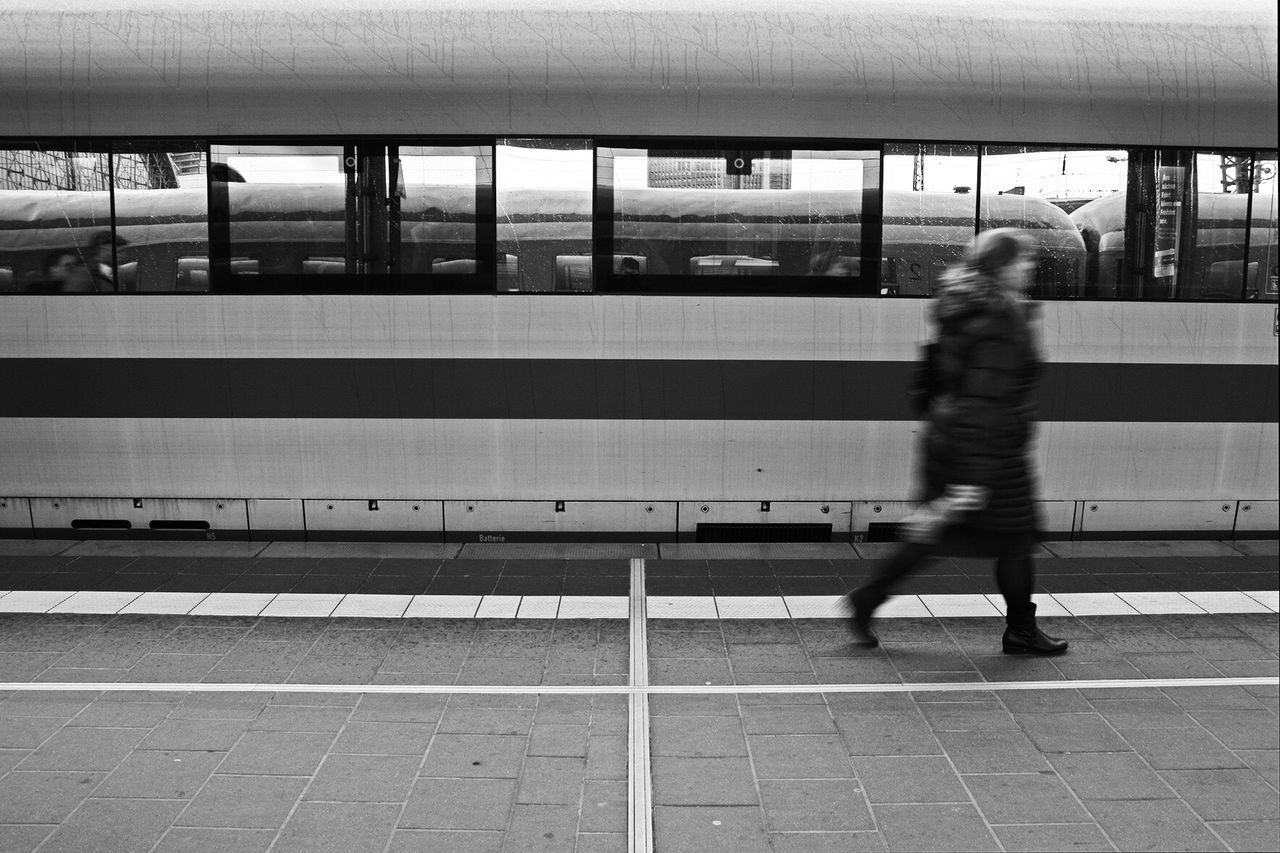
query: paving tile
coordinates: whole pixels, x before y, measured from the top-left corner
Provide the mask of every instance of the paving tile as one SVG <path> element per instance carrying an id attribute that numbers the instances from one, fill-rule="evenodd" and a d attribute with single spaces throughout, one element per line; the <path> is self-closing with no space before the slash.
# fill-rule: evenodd
<path id="1" fill-rule="evenodd" d="M 532 853 L 574 853 L 578 820 L 578 809 L 576 803 L 572 806 L 559 805 L 519 804 L 515 806 L 506 834 L 506 849 L 525 851 Z"/>
<path id="2" fill-rule="evenodd" d="M 1113 800 L 1158 799 L 1175 797 L 1176 793 L 1147 764 L 1138 754 L 1130 752 L 1058 753 L 1046 756 L 1057 772 L 1082 800 Z"/>
<path id="3" fill-rule="evenodd" d="M 768 836 L 763 826 L 761 810 L 757 807 L 656 805 L 653 811 L 655 849 L 671 853 L 773 853 Z"/>
<path id="4" fill-rule="evenodd" d="M 265 853 L 277 836 L 276 830 L 257 830 L 193 827 L 171 827 L 152 853 Z"/>
<path id="5" fill-rule="evenodd" d="M 771 832 L 769 837 L 774 853 L 873 853 L 880 853 L 886 848 L 879 831 L 859 831 L 857 832 L 805 832 L 785 833 Z"/>
<path id="6" fill-rule="evenodd" d="M 1110 725 L 1124 733 L 1131 729 L 1184 728 L 1198 728 L 1198 723 L 1169 698 L 1163 695 L 1137 699 L 1127 698 L 1094 698 L 1090 700 L 1094 709 L 1105 718 Z"/>
<path id="7" fill-rule="evenodd" d="M 415 783 L 399 823 L 399 828 L 412 829 L 482 830 L 504 830 L 514 802 L 516 779 L 480 778 L 421 778 Z"/>
<path id="8" fill-rule="evenodd" d="M 861 713 L 857 714 L 837 714 L 834 718 L 839 729 L 848 754 L 855 756 L 904 755 L 940 755 L 941 750 L 934 733 L 918 713 L 904 714 Z"/>
<path id="9" fill-rule="evenodd" d="M 33 770 L 111 771 L 143 740 L 149 731 L 143 728 L 66 727 L 53 734 L 19 765 L 18 769 Z"/>
<path id="10" fill-rule="evenodd" d="M 81 853 L 89 850 L 125 853 L 145 853 L 151 849 L 186 805 L 182 802 L 136 799 L 89 799 L 73 815 L 61 823 L 40 849 L 59 853 Z"/>
<path id="11" fill-rule="evenodd" d="M 351 713 L 351 707 L 314 707 L 298 705 L 268 705 L 249 726 L 249 730 L 270 731 L 309 732 L 337 732 L 345 724 Z"/>
<path id="12" fill-rule="evenodd" d="M 697 758 L 656 756 L 651 759 L 653 803 L 674 806 L 729 806 L 744 805 L 759 806 L 751 763 L 745 758 Z"/>
<path id="13" fill-rule="evenodd" d="M 1106 752 L 1129 749 L 1127 745 L 1100 714 L 1083 714 L 1079 713 L 1059 714 L 1023 713 L 1015 716 L 1032 741 L 1044 753 Z"/>
<path id="14" fill-rule="evenodd" d="M 503 847 L 504 833 L 496 831 L 452 830 L 428 830 L 396 829 L 386 853 L 422 853 L 422 851 L 438 851 L 450 853 L 500 853 Z"/>
<path id="15" fill-rule="evenodd" d="M 275 829 L 283 825 L 306 783 L 305 778 L 269 776 L 231 776 L 213 775 L 175 823 L 182 826 L 192 826 Z"/>
<path id="16" fill-rule="evenodd" d="M 401 809 L 399 804 L 339 803 L 313 803 L 303 802 L 293 812 L 271 850 L 283 853 L 382 853 L 395 828 Z"/>
<path id="17" fill-rule="evenodd" d="M 852 778 L 853 774 L 846 747 L 838 735 L 752 735 L 747 738 L 757 779 L 795 779 L 802 778 L 819 779 Z"/>
<path id="18" fill-rule="evenodd" d="M 334 740 L 333 733 L 323 732 L 248 731 L 240 740 L 218 768 L 220 774 L 295 776 L 311 776 L 320 764 Z"/>
<path id="19" fill-rule="evenodd" d="M 1037 773 L 1051 769 L 1046 759 L 1022 731 L 976 731 L 972 732 L 937 732 L 937 740 L 959 773 Z"/>
<path id="20" fill-rule="evenodd" d="M 969 802 L 970 798 L 949 761 L 943 756 L 863 756 L 853 758 L 853 765 L 870 801 L 874 804 L 887 803 L 942 803 Z"/>
<path id="21" fill-rule="evenodd" d="M 1007 773 L 997 774 L 965 775 L 963 779 L 975 802 L 987 821 L 992 824 L 1074 823 L 1090 821 L 1089 816 L 1080 805 L 1078 800 L 1058 776 L 1052 773 Z"/>
<path id="22" fill-rule="evenodd" d="M 126 757 L 94 791 L 95 798 L 128 798 L 191 799 L 218 767 L 224 756 L 218 752 L 139 750 Z"/>
<path id="23" fill-rule="evenodd" d="M 652 716 L 650 722 L 651 755 L 698 757 L 747 756 L 747 745 L 741 722 L 737 717 L 680 717 Z"/>
<path id="24" fill-rule="evenodd" d="M 61 729 L 66 721 L 62 719 L 46 719 L 38 717 L 6 717 L 0 717 L 0 748 L 35 749 Z"/>
<path id="25" fill-rule="evenodd" d="M 765 707 L 749 705 L 743 707 L 741 712 L 742 728 L 747 734 L 836 734 L 838 731 L 830 710 L 824 705 L 794 705 Z"/>
<path id="26" fill-rule="evenodd" d="M 999 849 L 997 842 L 972 804 L 948 804 L 875 805 L 871 808 L 890 850 L 925 851 L 994 851 Z"/>
<path id="27" fill-rule="evenodd" d="M 1280 821 L 1270 820 L 1215 821 L 1209 824 L 1212 830 L 1225 840 L 1232 849 L 1240 851 L 1246 850 L 1267 851 L 1280 849 Z"/>
<path id="28" fill-rule="evenodd" d="M 583 785 L 582 794 L 582 809 L 578 829 L 579 833 L 626 833 L 628 828 L 629 810 L 627 783 L 621 780 L 586 780 Z"/>
<path id="29" fill-rule="evenodd" d="M 0 779 L 0 824 L 58 824 L 85 800 L 107 773 L 97 773 L 48 771 L 12 771 Z"/>
<path id="30" fill-rule="evenodd" d="M 1087 801 L 1085 805 L 1098 824 L 1120 850 L 1131 851 L 1220 851 L 1225 849 L 1222 844 L 1205 826 L 1186 804 L 1179 800 L 1135 800 Z"/>
<path id="31" fill-rule="evenodd" d="M 28 853 L 37 849 L 40 845 L 57 827 L 53 825 L 0 825 L 0 851 L 7 853 Z"/>
<path id="32" fill-rule="evenodd" d="M 581 801 L 583 783 L 586 773 L 586 758 L 546 757 L 527 757 L 523 764 L 516 800 L 518 804 L 564 805 L 578 806 Z"/>
<path id="33" fill-rule="evenodd" d="M 445 696 L 366 694 L 361 697 L 357 709 L 351 714 L 349 725 L 353 722 L 381 722 L 434 723 L 438 721 L 444 710 L 447 700 Z"/>
<path id="34" fill-rule="evenodd" d="M 1280 749 L 1280 727 L 1276 726 L 1276 715 L 1267 710 L 1197 710 L 1189 712 L 1198 722 L 1220 739 L 1227 747 L 1235 749 Z"/>
<path id="35" fill-rule="evenodd" d="M 1252 769 L 1198 769 L 1194 770 L 1164 770 L 1159 774 L 1201 818 L 1207 821 L 1232 820 L 1280 820 L 1280 799 L 1273 788 L 1265 782 Z"/>
<path id="36" fill-rule="evenodd" d="M 759 783 L 766 828 L 772 832 L 818 831 L 823 832 L 873 830 L 875 826 L 859 783 L 852 779 L 814 780 L 792 780 L 764 780 Z"/>
<path id="37" fill-rule="evenodd" d="M 588 739 L 587 764 L 587 776 L 593 779 L 625 779 L 627 775 L 627 735 L 596 735 L 592 734 Z"/>
<path id="38" fill-rule="evenodd" d="M 533 722 L 535 710 L 530 708 L 457 708 L 449 707 L 443 714 L 436 729 L 441 734 L 452 734 L 526 735 L 530 732 Z"/>
<path id="39" fill-rule="evenodd" d="M 537 756 L 586 757 L 590 728 L 586 725 L 575 725 L 552 723 L 535 723 L 532 728 L 527 753 L 530 757 Z"/>
<path id="40" fill-rule="evenodd" d="M 1111 851 L 1115 849 L 1095 823 L 1090 822 L 1066 824 L 1036 824 L 997 826 L 992 828 L 1007 852 L 1011 853 L 1039 853 L 1051 850 L 1091 851 Z"/>
<path id="41" fill-rule="evenodd" d="M 1124 730 L 1124 737 L 1134 749 L 1140 755 L 1156 770 L 1193 769 L 1230 769 L 1244 766 L 1239 756 L 1234 752 L 1225 748 L 1219 740 L 1203 729 L 1135 728 Z"/>
<path id="42" fill-rule="evenodd" d="M 440 777 L 481 777 L 518 778 L 528 738 L 519 736 L 455 734 L 436 736 L 431 742 L 421 772 L 421 776 Z"/>

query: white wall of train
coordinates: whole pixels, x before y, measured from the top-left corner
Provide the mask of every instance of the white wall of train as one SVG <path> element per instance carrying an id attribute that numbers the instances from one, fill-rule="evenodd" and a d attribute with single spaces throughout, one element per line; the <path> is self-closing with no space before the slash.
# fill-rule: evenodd
<path id="1" fill-rule="evenodd" d="M 184 418 L 7 418 L 0 419 L 0 529 L 4 535 L 202 535 L 210 538 L 279 535 L 501 541 L 526 537 L 692 539 L 699 524 L 831 524 L 831 539 L 858 541 L 876 524 L 894 522 L 910 511 L 919 424 L 909 421 L 843 420 Z M 510 296 L 145 296 L 99 299 L 10 296 L 0 317 L 0 357 L 12 371 L 26 358 L 220 359 L 392 358 L 911 361 L 929 333 L 925 300 L 796 297 Z M 1035 449 L 1047 529 L 1058 538 L 1127 535 L 1250 537 L 1276 534 L 1280 437 L 1275 423 L 1208 422 L 1041 422 Z M 1240 366 L 1277 364 L 1276 308 L 1270 304 L 1043 302 L 1039 322 L 1046 362 Z"/>

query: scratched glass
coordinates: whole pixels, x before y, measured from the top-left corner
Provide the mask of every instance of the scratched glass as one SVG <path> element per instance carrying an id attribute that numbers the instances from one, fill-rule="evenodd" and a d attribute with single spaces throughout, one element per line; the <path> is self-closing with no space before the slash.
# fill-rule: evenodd
<path id="1" fill-rule="evenodd" d="M 744 281 L 682 285 L 699 290 L 759 292 L 770 287 L 780 292 L 807 288 L 803 281 L 753 286 L 750 281 L 838 277 L 848 284 L 823 283 L 823 292 L 852 292 L 862 281 L 862 215 L 879 182 L 879 152 L 862 150 L 808 150 L 602 148 L 597 164 L 598 179 L 612 201 L 612 281 L 621 288 L 629 276 L 649 280 L 638 288 L 658 291 L 665 287 L 656 276 L 735 277 Z"/>
<path id="2" fill-rule="evenodd" d="M 120 239 L 115 256 L 118 290 L 134 292 L 208 291 L 208 169 L 204 143 L 196 140 L 148 143 L 144 141 L 118 142 L 113 148 L 113 179 L 115 191 L 115 219 Z"/>
<path id="3" fill-rule="evenodd" d="M 56 145 L 0 148 L 0 292 L 39 292 L 88 293 L 115 290 L 104 278 L 94 275 L 90 265 L 96 263 L 95 238 L 109 245 L 110 227 L 110 160 L 104 149 L 60 143 Z"/>
<path id="4" fill-rule="evenodd" d="M 1249 263 L 1245 294 L 1246 298 L 1277 301 L 1280 281 L 1280 257 L 1278 253 L 1277 201 L 1276 192 L 1277 151 L 1266 151 L 1255 154 L 1250 236 Z"/>
<path id="5" fill-rule="evenodd" d="M 926 296 L 932 292 L 941 273 L 958 260 L 962 251 L 974 236 L 977 211 L 978 150 L 975 145 L 894 143 L 886 145 L 884 151 L 884 217 L 881 271 L 881 294 L 888 296 Z"/>
<path id="6" fill-rule="evenodd" d="M 1041 298 L 1068 298 L 1086 295 L 1090 289 L 1088 250 L 1071 214 L 1091 203 L 1102 206 L 1118 204 L 1123 218 L 1123 202 L 1129 159 L 1126 150 L 1056 147 L 985 146 L 980 160 L 979 229 L 1010 227 L 1026 230 L 1037 244 L 1039 255 L 1031 296 Z"/>
<path id="7" fill-rule="evenodd" d="M 499 139 L 495 148 L 497 219 L 497 290 L 502 291 L 547 292 L 591 291 L 592 287 L 592 229 L 593 145 L 590 139 Z"/>

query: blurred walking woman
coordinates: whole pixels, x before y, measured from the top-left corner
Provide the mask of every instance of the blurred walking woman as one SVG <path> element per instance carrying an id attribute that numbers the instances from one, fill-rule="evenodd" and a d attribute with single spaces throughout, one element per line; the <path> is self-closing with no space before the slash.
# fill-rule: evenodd
<path id="1" fill-rule="evenodd" d="M 1034 249 L 1027 235 L 1012 228 L 983 231 L 966 251 L 961 263 L 946 272 L 930 306 L 937 333 L 919 366 L 912 390 L 913 401 L 925 421 L 922 507 L 902 523 L 902 544 L 869 581 L 849 594 L 855 642 L 868 648 L 879 644 L 870 624 L 873 611 L 885 601 L 895 583 L 920 567 L 931 556 L 956 546 L 995 558 L 997 583 L 1008 608 L 1002 646 L 1004 653 L 1052 655 L 1066 651 L 1068 642 L 1045 635 L 1037 626 L 1032 595 L 1034 580 L 1032 557 L 1039 528 L 1029 448 L 1035 424 L 1035 395 L 1041 364 L 1029 321 L 1026 295 L 1034 274 Z"/>

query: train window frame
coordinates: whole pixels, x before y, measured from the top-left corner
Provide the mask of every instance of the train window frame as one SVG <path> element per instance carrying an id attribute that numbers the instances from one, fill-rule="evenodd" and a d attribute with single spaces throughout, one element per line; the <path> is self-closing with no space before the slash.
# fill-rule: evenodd
<path id="1" fill-rule="evenodd" d="M 215 147 L 238 147 L 245 150 L 283 148 L 341 150 L 346 187 L 347 272 L 335 274 L 286 274 L 232 275 L 233 248 L 230 237 L 230 212 L 226 181 L 214 180 L 210 166 L 210 292 L 243 295 L 288 294 L 376 295 L 493 294 L 497 275 L 494 179 L 494 136 L 444 136 L 388 134 L 384 135 L 279 137 L 236 136 L 210 139 L 210 164 Z M 399 273 L 373 274 L 358 270 L 351 261 L 355 256 L 351 223 L 356 213 L 356 168 L 362 158 L 380 150 L 385 158 L 391 150 L 412 147 L 476 149 L 476 178 L 474 194 L 475 248 L 474 265 L 468 271 L 434 275 Z M 387 228 L 399 226 L 398 204 L 384 214 Z M 394 258 L 398 239 L 383 247 Z M 388 198 L 396 191 L 389 187 Z"/>
<path id="2" fill-rule="evenodd" d="M 595 187 L 592 207 L 594 292 L 604 294 L 641 294 L 675 296 L 826 296 L 845 297 L 877 295 L 881 231 L 881 143 L 847 139 L 818 138 L 643 136 L 596 136 L 595 141 Z M 671 152 L 672 156 L 694 152 L 723 157 L 727 152 L 822 151 L 863 151 L 864 177 L 858 214 L 861 230 L 858 274 L 835 277 L 816 275 L 695 275 L 690 272 L 622 274 L 614 260 L 624 254 L 615 248 L 614 187 L 611 159 L 600 152 L 622 149 Z"/>

